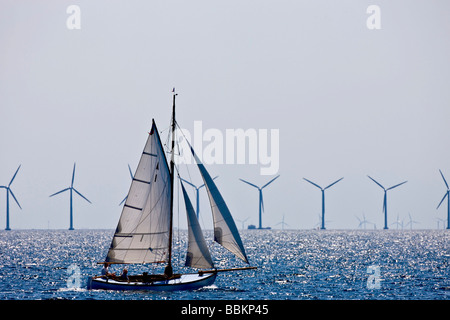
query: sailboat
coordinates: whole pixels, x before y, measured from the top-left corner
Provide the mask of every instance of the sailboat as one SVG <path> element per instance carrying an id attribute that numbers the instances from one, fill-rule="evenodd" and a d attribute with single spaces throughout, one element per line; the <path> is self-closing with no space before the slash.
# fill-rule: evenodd
<path id="1" fill-rule="evenodd" d="M 145 272 L 135 275 L 130 275 L 123 280 L 119 277 L 102 275 L 88 278 L 88 289 L 171 291 L 180 290 L 192 290 L 213 284 L 219 272 L 256 269 L 250 265 L 237 228 L 228 208 L 212 178 L 191 147 L 191 151 L 206 187 L 211 206 L 214 229 L 214 240 L 247 264 L 247 267 L 223 269 L 216 269 L 191 202 L 180 177 L 180 182 L 186 209 L 188 225 L 188 242 L 185 265 L 199 271 L 188 273 L 174 273 L 172 263 L 173 211 L 175 167 L 174 157 L 176 120 L 175 119 L 175 99 L 177 95 L 174 88 L 171 127 L 171 158 L 169 164 L 154 120 L 129 190 L 121 215 L 105 260 L 98 264 L 142 264 L 165 263 L 164 274 L 149 274 Z"/>

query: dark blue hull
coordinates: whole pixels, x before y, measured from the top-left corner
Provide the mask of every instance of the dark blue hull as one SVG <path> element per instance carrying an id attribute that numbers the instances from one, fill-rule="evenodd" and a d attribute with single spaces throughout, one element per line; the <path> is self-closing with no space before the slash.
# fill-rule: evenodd
<path id="1" fill-rule="evenodd" d="M 112 290 L 134 290 L 143 291 L 147 290 L 154 291 L 167 291 L 190 290 L 194 290 L 206 286 L 212 285 L 214 282 L 216 277 L 216 273 L 210 273 L 206 274 L 183 274 L 178 278 L 167 280 L 154 281 L 150 283 L 118 281 L 111 279 L 106 279 L 99 277 L 89 277 L 88 280 L 87 288 L 95 290 L 97 289 Z"/>

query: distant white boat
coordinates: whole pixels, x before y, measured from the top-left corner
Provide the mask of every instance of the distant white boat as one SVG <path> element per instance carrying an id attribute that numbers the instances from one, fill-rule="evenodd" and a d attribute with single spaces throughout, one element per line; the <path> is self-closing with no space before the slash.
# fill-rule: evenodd
<path id="1" fill-rule="evenodd" d="M 116 264 L 133 264 L 166 263 L 164 274 L 148 274 L 144 272 L 138 275 L 131 275 L 123 281 L 119 277 L 103 276 L 88 277 L 88 289 L 129 290 L 150 290 L 161 291 L 190 290 L 213 284 L 218 272 L 241 270 L 256 269 L 256 267 L 233 268 L 227 269 L 215 269 L 209 250 L 207 246 L 195 212 L 181 180 L 179 179 L 183 192 L 188 222 L 188 245 L 185 266 L 202 269 L 195 273 L 174 273 L 172 265 L 173 203 L 174 180 L 175 174 L 174 152 L 176 123 L 175 118 L 175 99 L 176 95 L 174 89 L 173 96 L 171 154 L 170 164 L 168 164 L 159 133 L 154 120 L 138 166 L 134 175 L 127 198 L 107 255 L 103 263 Z M 227 206 L 213 180 L 204 166 L 191 148 L 194 157 L 205 184 L 211 205 L 214 227 L 214 240 L 245 262 L 249 264 L 242 241 L 235 223 Z"/>

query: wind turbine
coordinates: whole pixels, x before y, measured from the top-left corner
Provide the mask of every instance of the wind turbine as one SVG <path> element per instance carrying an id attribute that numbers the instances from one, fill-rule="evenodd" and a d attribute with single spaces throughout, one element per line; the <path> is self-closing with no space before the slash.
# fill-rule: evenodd
<path id="1" fill-rule="evenodd" d="M 446 193 L 437 207 L 437 210 L 447 196 L 448 203 L 447 204 L 448 207 L 447 210 L 447 229 L 450 229 L 450 193 L 450 189 L 448 184 L 441 170 L 439 170 L 442 177 L 444 181 L 447 188 L 447 192 Z"/>
<path id="2" fill-rule="evenodd" d="M 5 230 L 11 230 L 9 224 L 9 195 L 11 194 L 16 203 L 19 207 L 21 209 L 22 209 L 20 205 L 10 187 L 16 176 L 21 166 L 20 164 L 19 166 L 8 185 L 9 186 L 0 186 L 0 188 L 2 188 L 6 189 L 7 194 L 6 201 L 6 226 Z"/>
<path id="3" fill-rule="evenodd" d="M 238 221 L 242 223 L 242 230 L 244 230 L 244 224 L 249 218 L 248 216 L 247 218 L 243 220 L 235 219 Z"/>
<path id="4" fill-rule="evenodd" d="M 364 228 L 365 229 L 366 229 L 366 225 L 367 223 L 371 223 L 370 221 L 366 220 L 365 214 L 363 212 L 363 217 L 362 221 L 359 217 L 356 216 L 357 220 L 358 218 L 359 223 L 358 227 L 359 229 L 362 225 Z"/>
<path id="5" fill-rule="evenodd" d="M 403 220 L 401 220 L 399 219 L 399 215 L 397 215 L 397 220 L 390 224 L 393 225 L 393 224 L 397 225 L 397 228 L 396 229 L 398 230 L 399 225 L 403 231 Z"/>
<path id="6" fill-rule="evenodd" d="M 439 229 L 439 222 L 441 221 L 443 224 L 443 229 L 445 229 L 445 223 L 446 219 L 443 219 L 438 217 L 436 218 L 437 220 L 437 229 Z"/>
<path id="7" fill-rule="evenodd" d="M 343 177 L 342 177 L 331 184 L 324 188 L 321 187 L 317 184 L 305 178 L 302 178 L 305 180 L 318 188 L 322 191 L 322 220 L 321 229 L 325 229 L 325 190 L 329 188 L 343 179 Z"/>
<path id="8" fill-rule="evenodd" d="M 388 229 L 387 222 L 387 191 L 388 191 L 397 187 L 407 182 L 408 181 L 405 181 L 401 183 L 388 188 L 387 189 L 382 186 L 382 185 L 372 178 L 373 177 L 368 176 L 368 177 L 384 190 L 384 195 L 383 208 L 385 220 L 384 227 L 384 229 Z"/>
<path id="9" fill-rule="evenodd" d="M 199 217 L 199 192 L 200 188 L 204 187 L 206 185 L 204 184 L 203 184 L 197 187 L 197 186 L 186 180 L 180 177 L 180 179 L 188 184 L 193 187 L 196 191 L 196 210 L 197 220 Z M 212 179 L 214 180 L 219 177 L 217 176 Z"/>
<path id="10" fill-rule="evenodd" d="M 258 189 L 259 191 L 259 228 L 257 229 L 263 229 L 262 226 L 262 211 L 264 211 L 263 196 L 262 190 L 279 177 L 281 175 L 278 175 L 267 183 L 261 187 L 259 187 L 249 182 L 242 179 L 240 179 L 241 181 L 250 185 Z"/>
<path id="11" fill-rule="evenodd" d="M 75 170 L 75 166 L 76 164 L 74 163 L 73 173 L 72 177 L 71 186 L 67 188 L 57 192 L 49 196 L 51 197 L 66 191 L 69 190 L 70 192 L 70 225 L 69 230 L 74 230 L 73 225 L 73 191 L 74 191 L 80 196 L 88 202 L 91 203 L 91 201 L 90 201 L 73 187 L 74 182 Z"/>
<path id="12" fill-rule="evenodd" d="M 284 230 L 284 226 L 288 226 L 290 225 L 284 222 L 284 216 L 285 218 L 284 214 L 283 217 L 282 221 L 274 225 L 278 225 L 281 224 L 282 226 L 282 230 Z"/>
<path id="13" fill-rule="evenodd" d="M 409 224 L 410 225 L 410 229 L 412 230 L 412 226 L 414 223 L 418 224 L 419 222 L 412 220 L 410 213 L 409 214 L 409 220 L 406 224 L 405 226 L 406 228 Z"/>
<path id="14" fill-rule="evenodd" d="M 131 169 L 129 164 L 128 165 L 129 171 L 132 181 L 134 178 L 134 177 Z M 121 202 L 119 205 L 120 206 L 125 202 L 128 196 L 128 194 Z"/>

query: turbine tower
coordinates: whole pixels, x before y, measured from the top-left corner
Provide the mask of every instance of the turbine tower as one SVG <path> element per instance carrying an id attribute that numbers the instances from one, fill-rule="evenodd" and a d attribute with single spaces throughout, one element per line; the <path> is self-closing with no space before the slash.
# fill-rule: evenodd
<path id="1" fill-rule="evenodd" d="M 372 177 L 368 176 L 368 177 L 384 190 L 384 194 L 383 209 L 385 221 L 384 222 L 384 229 L 388 229 L 387 218 L 387 191 L 388 191 L 397 187 L 407 182 L 408 181 L 405 181 L 401 183 L 388 188 L 387 189 L 383 187 L 380 183 L 373 179 Z"/>
<path id="2" fill-rule="evenodd" d="M 317 184 L 305 178 L 302 178 L 306 181 L 310 183 L 318 188 L 322 191 L 322 216 L 321 229 L 325 229 L 325 190 L 329 188 L 343 179 L 343 177 L 324 188 L 321 187 Z"/>
<path id="3" fill-rule="evenodd" d="M 74 191 L 80 196 L 88 202 L 91 203 L 91 201 L 90 201 L 78 191 L 73 187 L 74 182 L 75 170 L 75 164 L 76 166 L 75 162 L 74 165 L 72 177 L 71 186 L 67 188 L 57 192 L 49 196 L 51 197 L 66 191 L 69 190 L 70 192 L 70 225 L 69 230 L 74 230 L 73 225 L 73 191 Z"/>
<path id="4" fill-rule="evenodd" d="M 256 186 L 256 185 L 242 179 L 240 179 L 241 181 L 250 185 L 258 189 L 259 191 L 259 225 L 258 229 L 263 229 L 262 226 L 262 211 L 264 211 L 263 196 L 262 190 L 279 177 L 281 175 L 278 175 L 267 183 L 261 187 Z"/>
<path id="5" fill-rule="evenodd" d="M 204 184 L 203 184 L 197 187 L 197 186 L 186 180 L 180 177 L 180 179 L 188 184 L 193 187 L 196 191 L 196 212 L 197 220 L 199 217 L 199 190 L 206 185 Z M 219 177 L 217 176 L 212 179 L 214 180 Z"/>
<path id="6" fill-rule="evenodd" d="M 317 215 L 319 222 L 315 224 L 313 228 L 315 229 L 322 225 L 322 217 L 320 213 L 317 214 Z M 328 220 L 326 220 L 325 223 L 327 224 L 332 222 L 334 221 Z"/>
<path id="7" fill-rule="evenodd" d="M 18 201 L 15 196 L 10 187 L 16 176 L 21 166 L 20 164 L 8 185 L 6 186 L 0 186 L 0 188 L 2 188 L 6 189 L 7 194 L 6 201 L 6 226 L 5 230 L 11 230 L 9 224 L 9 195 L 11 194 L 16 203 L 19 207 L 21 209 L 22 209 Z"/>
<path id="8" fill-rule="evenodd" d="M 447 229 L 450 229 L 450 197 L 449 192 L 450 194 L 450 189 L 448 184 L 441 170 L 439 170 L 442 177 L 444 181 L 447 188 L 447 191 L 441 201 L 437 207 L 437 210 L 447 196 L 448 203 L 447 204 Z"/>

